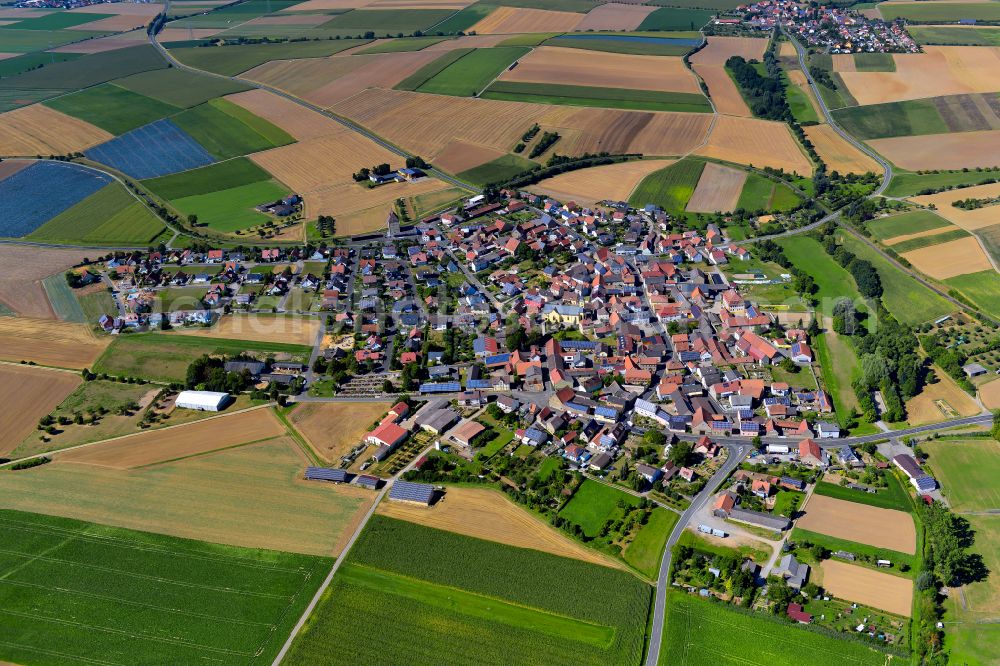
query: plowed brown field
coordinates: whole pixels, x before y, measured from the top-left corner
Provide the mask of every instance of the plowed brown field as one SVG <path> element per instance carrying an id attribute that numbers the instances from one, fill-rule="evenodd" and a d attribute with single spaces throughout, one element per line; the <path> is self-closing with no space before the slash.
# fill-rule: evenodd
<path id="1" fill-rule="evenodd" d="M 285 434 L 285 428 L 277 419 L 270 408 L 264 407 L 204 420 L 190 424 L 131 435 L 101 443 L 96 443 L 58 455 L 58 461 L 88 464 L 120 469 L 129 469 L 176 460 L 242 444 L 274 438 Z"/>
<path id="2" fill-rule="evenodd" d="M 575 29 L 580 31 L 593 30 L 635 30 L 649 14 L 656 10 L 655 6 L 631 4 L 607 3 L 599 5 L 587 13 Z"/>
<path id="3" fill-rule="evenodd" d="M 803 516 L 796 521 L 797 527 L 829 536 L 914 555 L 916 547 L 916 533 L 912 517 L 907 513 L 814 494 L 806 504 Z"/>
<path id="4" fill-rule="evenodd" d="M 501 6 L 474 25 L 469 31 L 479 34 L 503 34 L 526 33 L 564 32 L 573 31 L 583 18 L 583 14 L 567 12 L 525 8 L 505 7 Z"/>
<path id="5" fill-rule="evenodd" d="M 901 255 L 920 271 L 933 278 L 941 280 L 969 273 L 991 270 L 993 266 L 975 236 L 968 236 L 955 240 L 914 250 Z"/>
<path id="6" fill-rule="evenodd" d="M 258 88 L 227 96 L 227 100 L 231 101 L 264 118 L 280 127 L 300 142 L 346 131 L 345 127 L 336 121 L 273 93 Z"/>
<path id="7" fill-rule="evenodd" d="M 567 172 L 541 181 L 527 189 L 553 197 L 561 201 L 574 201 L 583 205 L 590 205 L 604 199 L 627 200 L 637 185 L 649 174 L 673 164 L 674 160 L 639 160 L 595 167 Z"/>
<path id="8" fill-rule="evenodd" d="M 80 151 L 112 138 L 111 134 L 86 122 L 69 116 L 43 105 L 37 104 L 0 114 L 0 156 L 28 156 L 56 154 L 60 155 Z"/>
<path id="9" fill-rule="evenodd" d="M 812 174 L 812 166 L 785 124 L 757 119 L 731 116 L 719 116 L 707 144 L 696 153 L 723 160 L 760 167 L 769 166 L 804 175 Z"/>
<path id="10" fill-rule="evenodd" d="M 903 577 L 833 560 L 824 560 L 821 565 L 823 576 L 823 588 L 835 597 L 859 603 L 905 617 L 910 617 L 913 591 L 913 580 Z"/>
<path id="11" fill-rule="evenodd" d="M 9 453 L 34 430 L 40 418 L 48 414 L 72 392 L 83 380 L 79 375 L 66 372 L 27 366 L 0 364 L 0 402 L 3 406 L 3 426 L 0 430 L 0 457 Z"/>
<path id="12" fill-rule="evenodd" d="M 694 76 L 685 66 L 681 58 L 673 57 L 633 55 L 544 46 L 535 49 L 519 61 L 516 67 L 503 73 L 500 80 L 600 87 L 682 92 L 700 94 L 700 89 Z"/>
<path id="13" fill-rule="evenodd" d="M 690 212 L 729 212 L 735 209 L 747 177 L 747 172 L 710 162 L 706 163 L 694 192 L 687 205 L 686 210 Z"/>
<path id="14" fill-rule="evenodd" d="M 32 361 L 40 365 L 78 369 L 90 367 L 110 343 L 110 336 L 97 338 L 87 325 L 48 320 L 30 319 L 22 317 L 0 317 L 0 359 L 15 362 Z"/>
<path id="15" fill-rule="evenodd" d="M 422 507 L 391 501 L 382 502 L 376 511 L 380 514 L 434 528 L 523 548 L 528 548 L 610 567 L 625 568 L 621 564 L 575 542 L 511 502 L 498 491 L 492 489 L 449 487 L 441 501 L 431 507 Z"/>
<path id="16" fill-rule="evenodd" d="M 831 171 L 837 171 L 842 174 L 850 173 L 859 174 L 868 172 L 881 173 L 882 171 L 877 162 L 850 144 L 839 135 L 827 124 L 802 127 L 805 133 L 813 144 L 816 151 Z"/>
<path id="17" fill-rule="evenodd" d="M 371 425 L 385 414 L 393 403 L 366 402 L 352 403 L 307 403 L 299 405 L 289 414 L 289 419 L 319 456 L 328 463 L 338 463 L 340 458 L 361 442 Z"/>

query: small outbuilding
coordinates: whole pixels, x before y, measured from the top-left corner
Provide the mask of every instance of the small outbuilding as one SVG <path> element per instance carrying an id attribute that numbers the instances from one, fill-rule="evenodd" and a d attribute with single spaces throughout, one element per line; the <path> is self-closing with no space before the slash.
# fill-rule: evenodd
<path id="1" fill-rule="evenodd" d="M 179 393 L 175 402 L 177 407 L 182 408 L 204 411 L 220 411 L 230 402 L 230 394 L 223 392 L 201 391 L 186 390 Z"/>

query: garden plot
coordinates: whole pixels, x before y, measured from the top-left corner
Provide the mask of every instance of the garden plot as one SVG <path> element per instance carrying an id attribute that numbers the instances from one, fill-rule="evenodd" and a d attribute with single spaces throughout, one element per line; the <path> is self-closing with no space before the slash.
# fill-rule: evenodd
<path id="1" fill-rule="evenodd" d="M 564 32 L 573 31 L 583 19 L 584 15 L 571 12 L 553 11 L 538 9 L 502 6 L 496 9 L 473 26 L 466 32 L 474 32 L 478 34 L 505 34 L 528 33 Z"/>
<path id="2" fill-rule="evenodd" d="M 813 495 L 804 508 L 804 515 L 796 521 L 796 527 L 802 529 L 843 539 L 908 554 L 914 554 L 916 550 L 916 534 L 913 519 L 908 513 L 838 499 L 820 495 Z"/>
<path id="3" fill-rule="evenodd" d="M 705 146 L 695 151 L 699 154 L 727 161 L 759 167 L 767 166 L 804 175 L 812 174 L 812 165 L 800 148 L 786 124 L 758 119 L 729 116 L 719 116 Z"/>
<path id="4" fill-rule="evenodd" d="M 710 162 L 705 164 L 697 185 L 686 207 L 686 211 L 711 213 L 718 212 L 728 212 L 735 209 L 747 178 L 747 172 Z"/>
<path id="5" fill-rule="evenodd" d="M 216 160 L 199 144 L 170 120 L 163 119 L 129 132 L 84 152 L 87 157 L 112 167 L 134 178 L 143 179 L 167 175 L 211 164 Z"/>
<path id="6" fill-rule="evenodd" d="M 0 155 L 11 156 L 61 155 L 80 151 L 112 138 L 111 134 L 84 121 L 73 118 L 43 105 L 34 105 L 29 108 L 22 108 L 0 114 Z"/>
<path id="7" fill-rule="evenodd" d="M 834 560 L 824 560 L 820 566 L 823 576 L 823 588 L 829 593 L 838 598 L 863 604 L 905 617 L 910 617 L 913 592 L 913 583 L 911 579 Z"/>
<path id="8" fill-rule="evenodd" d="M 69 163 L 44 161 L 35 163 L 0 181 L 0 196 L 8 210 L 0 220 L 0 236 L 20 238 L 28 235 L 53 218 L 101 189 L 112 181 L 111 177 L 96 170 Z"/>

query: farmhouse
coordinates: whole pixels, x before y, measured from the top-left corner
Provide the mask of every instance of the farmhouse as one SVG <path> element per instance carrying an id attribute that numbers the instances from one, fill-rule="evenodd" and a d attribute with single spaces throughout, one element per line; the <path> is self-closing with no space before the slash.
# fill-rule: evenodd
<path id="1" fill-rule="evenodd" d="M 187 390 L 178 394 L 176 401 L 176 407 L 204 411 L 219 411 L 224 408 L 230 399 L 230 394 L 223 392 L 199 391 L 193 391 Z"/>
<path id="2" fill-rule="evenodd" d="M 789 586 L 795 589 L 800 589 L 805 583 L 808 577 L 809 571 L 809 566 L 799 562 L 792 554 L 788 554 L 783 557 L 778 565 L 772 570 L 772 574 L 785 578 Z"/>
<path id="3" fill-rule="evenodd" d="M 906 454 L 901 454 L 893 457 L 893 463 L 906 474 L 913 486 L 920 492 L 928 492 L 933 490 L 937 487 L 937 483 L 935 479 L 923 471 L 913 456 Z"/>

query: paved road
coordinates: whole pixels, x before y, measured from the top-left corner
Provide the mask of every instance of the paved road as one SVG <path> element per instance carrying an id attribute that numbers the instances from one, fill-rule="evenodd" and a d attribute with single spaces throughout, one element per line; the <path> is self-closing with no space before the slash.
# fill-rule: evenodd
<path id="1" fill-rule="evenodd" d="M 684 511 L 667 540 L 658 576 L 651 633 L 647 653 L 646 666 L 657 666 L 659 659 L 665 614 L 666 597 L 669 586 L 669 575 L 672 557 L 672 551 L 692 517 L 707 503 L 717 486 L 743 461 L 753 448 L 748 442 L 742 442 L 737 445 L 727 445 L 728 456 L 725 462 L 708 481 L 701 492 L 693 499 L 689 507 Z"/>

